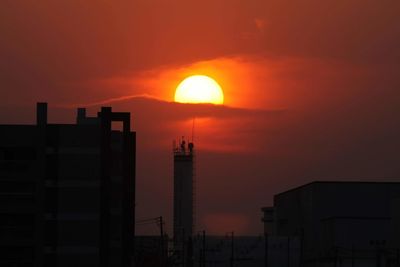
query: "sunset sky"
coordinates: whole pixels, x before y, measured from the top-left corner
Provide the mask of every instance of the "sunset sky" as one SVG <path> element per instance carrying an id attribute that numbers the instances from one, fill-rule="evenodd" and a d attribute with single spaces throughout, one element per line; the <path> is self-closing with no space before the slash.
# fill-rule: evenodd
<path id="1" fill-rule="evenodd" d="M 133 130 L 137 131 L 137 219 L 164 216 L 170 235 L 172 223 L 172 139 L 192 135 L 192 121 L 195 116 L 195 145 L 197 149 L 197 229 L 220 235 L 233 230 L 240 234 L 254 234 L 262 232 L 260 207 L 272 204 L 272 195 L 313 180 L 399 180 L 400 174 L 400 0 L 203 0 L 199 1 L 177 0 L 17 0 L 3 0 L 0 5 L 0 123 L 35 123 L 35 102 L 48 101 L 50 122 L 74 122 L 76 106 L 87 106 L 92 116 L 102 105 L 112 106 L 114 110 L 132 112 Z M 176 86 L 186 77 L 195 74 L 207 75 L 214 78 L 224 90 L 224 106 L 180 104 L 173 103 Z M 157 229 L 138 229 L 139 233 L 156 233 Z"/>

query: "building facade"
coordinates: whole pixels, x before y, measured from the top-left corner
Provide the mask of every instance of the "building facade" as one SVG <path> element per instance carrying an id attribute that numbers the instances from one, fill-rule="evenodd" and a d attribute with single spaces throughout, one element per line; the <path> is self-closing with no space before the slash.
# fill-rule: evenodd
<path id="1" fill-rule="evenodd" d="M 313 182 L 279 194 L 274 197 L 274 208 L 263 208 L 264 215 L 263 219 L 268 239 L 272 240 L 283 237 L 298 238 L 300 243 L 298 255 L 301 266 L 394 266 L 400 265 L 399 244 L 399 217 L 400 183 L 394 182 Z"/>
<path id="2" fill-rule="evenodd" d="M 85 109 L 78 109 L 77 124 L 48 124 L 47 119 L 47 103 L 37 103 L 37 125 L 0 125 L 0 195 L 2 199 L 0 203 L 0 266 L 130 266 L 133 249 L 135 207 L 135 132 L 130 131 L 130 113 L 112 112 L 110 107 L 103 107 L 96 117 L 87 118 Z M 114 131 L 111 126 L 115 122 L 122 122 L 122 131 Z"/>

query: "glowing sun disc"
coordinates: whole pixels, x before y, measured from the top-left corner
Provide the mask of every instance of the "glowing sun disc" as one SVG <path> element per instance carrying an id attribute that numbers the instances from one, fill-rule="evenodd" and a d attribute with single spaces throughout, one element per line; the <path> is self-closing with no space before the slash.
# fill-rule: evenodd
<path id="1" fill-rule="evenodd" d="M 175 93 L 175 102 L 186 103 L 204 103 L 219 104 L 223 104 L 224 100 L 223 92 L 219 84 L 213 79 L 207 76 L 203 75 L 193 75 L 183 80 L 177 87 Z"/>

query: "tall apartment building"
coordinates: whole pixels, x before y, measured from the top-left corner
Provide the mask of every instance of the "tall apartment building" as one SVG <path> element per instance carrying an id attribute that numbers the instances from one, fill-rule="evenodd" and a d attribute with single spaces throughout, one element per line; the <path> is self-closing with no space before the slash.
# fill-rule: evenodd
<path id="1" fill-rule="evenodd" d="M 37 125 L 0 125 L 0 266 L 130 266 L 133 253 L 134 221 L 135 215 L 135 152 L 136 148 L 135 133 L 130 130 L 130 113 L 112 112 L 111 107 L 102 107 L 96 117 L 86 117 L 85 109 L 78 109 L 77 124 L 48 124 L 47 119 L 47 103 L 37 103 Z M 122 122 L 122 131 L 112 130 L 113 122 Z"/>

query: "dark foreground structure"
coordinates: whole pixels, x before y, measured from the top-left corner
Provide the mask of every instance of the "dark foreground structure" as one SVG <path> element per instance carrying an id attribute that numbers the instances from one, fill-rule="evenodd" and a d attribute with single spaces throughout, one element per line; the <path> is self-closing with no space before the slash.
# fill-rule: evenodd
<path id="1" fill-rule="evenodd" d="M 194 197 L 195 193 L 194 182 L 194 159 L 195 155 L 194 150 L 194 144 L 190 142 L 187 146 L 185 141 L 181 140 L 179 146 L 174 145 L 173 153 L 174 157 L 174 206 L 173 215 L 174 213 L 173 229 L 174 251 L 177 257 L 183 263 L 189 248 L 187 244 L 191 244 L 193 234 L 195 227 L 194 219 L 195 205 Z"/>
<path id="2" fill-rule="evenodd" d="M 38 103 L 37 108 L 37 125 L 0 125 L 0 266 L 131 266 L 131 258 L 133 254 L 135 183 L 135 132 L 130 131 L 130 113 L 112 112 L 111 107 L 102 107 L 96 118 L 87 118 L 85 109 L 78 109 L 77 124 L 48 124 L 47 119 L 47 103 Z M 112 131 L 112 122 L 122 122 L 122 131 Z"/>
<path id="3" fill-rule="evenodd" d="M 169 239 L 167 235 L 159 236 L 141 236 L 135 235 L 135 266 L 146 267 L 166 267 L 170 266 L 168 259 L 168 239 Z"/>
<path id="4" fill-rule="evenodd" d="M 332 267 L 341 266 L 379 267 L 400 266 L 400 182 L 313 182 L 276 195 L 274 199 L 274 206 L 262 209 L 264 213 L 263 219 L 266 237 L 266 266 L 328 266 Z"/>

